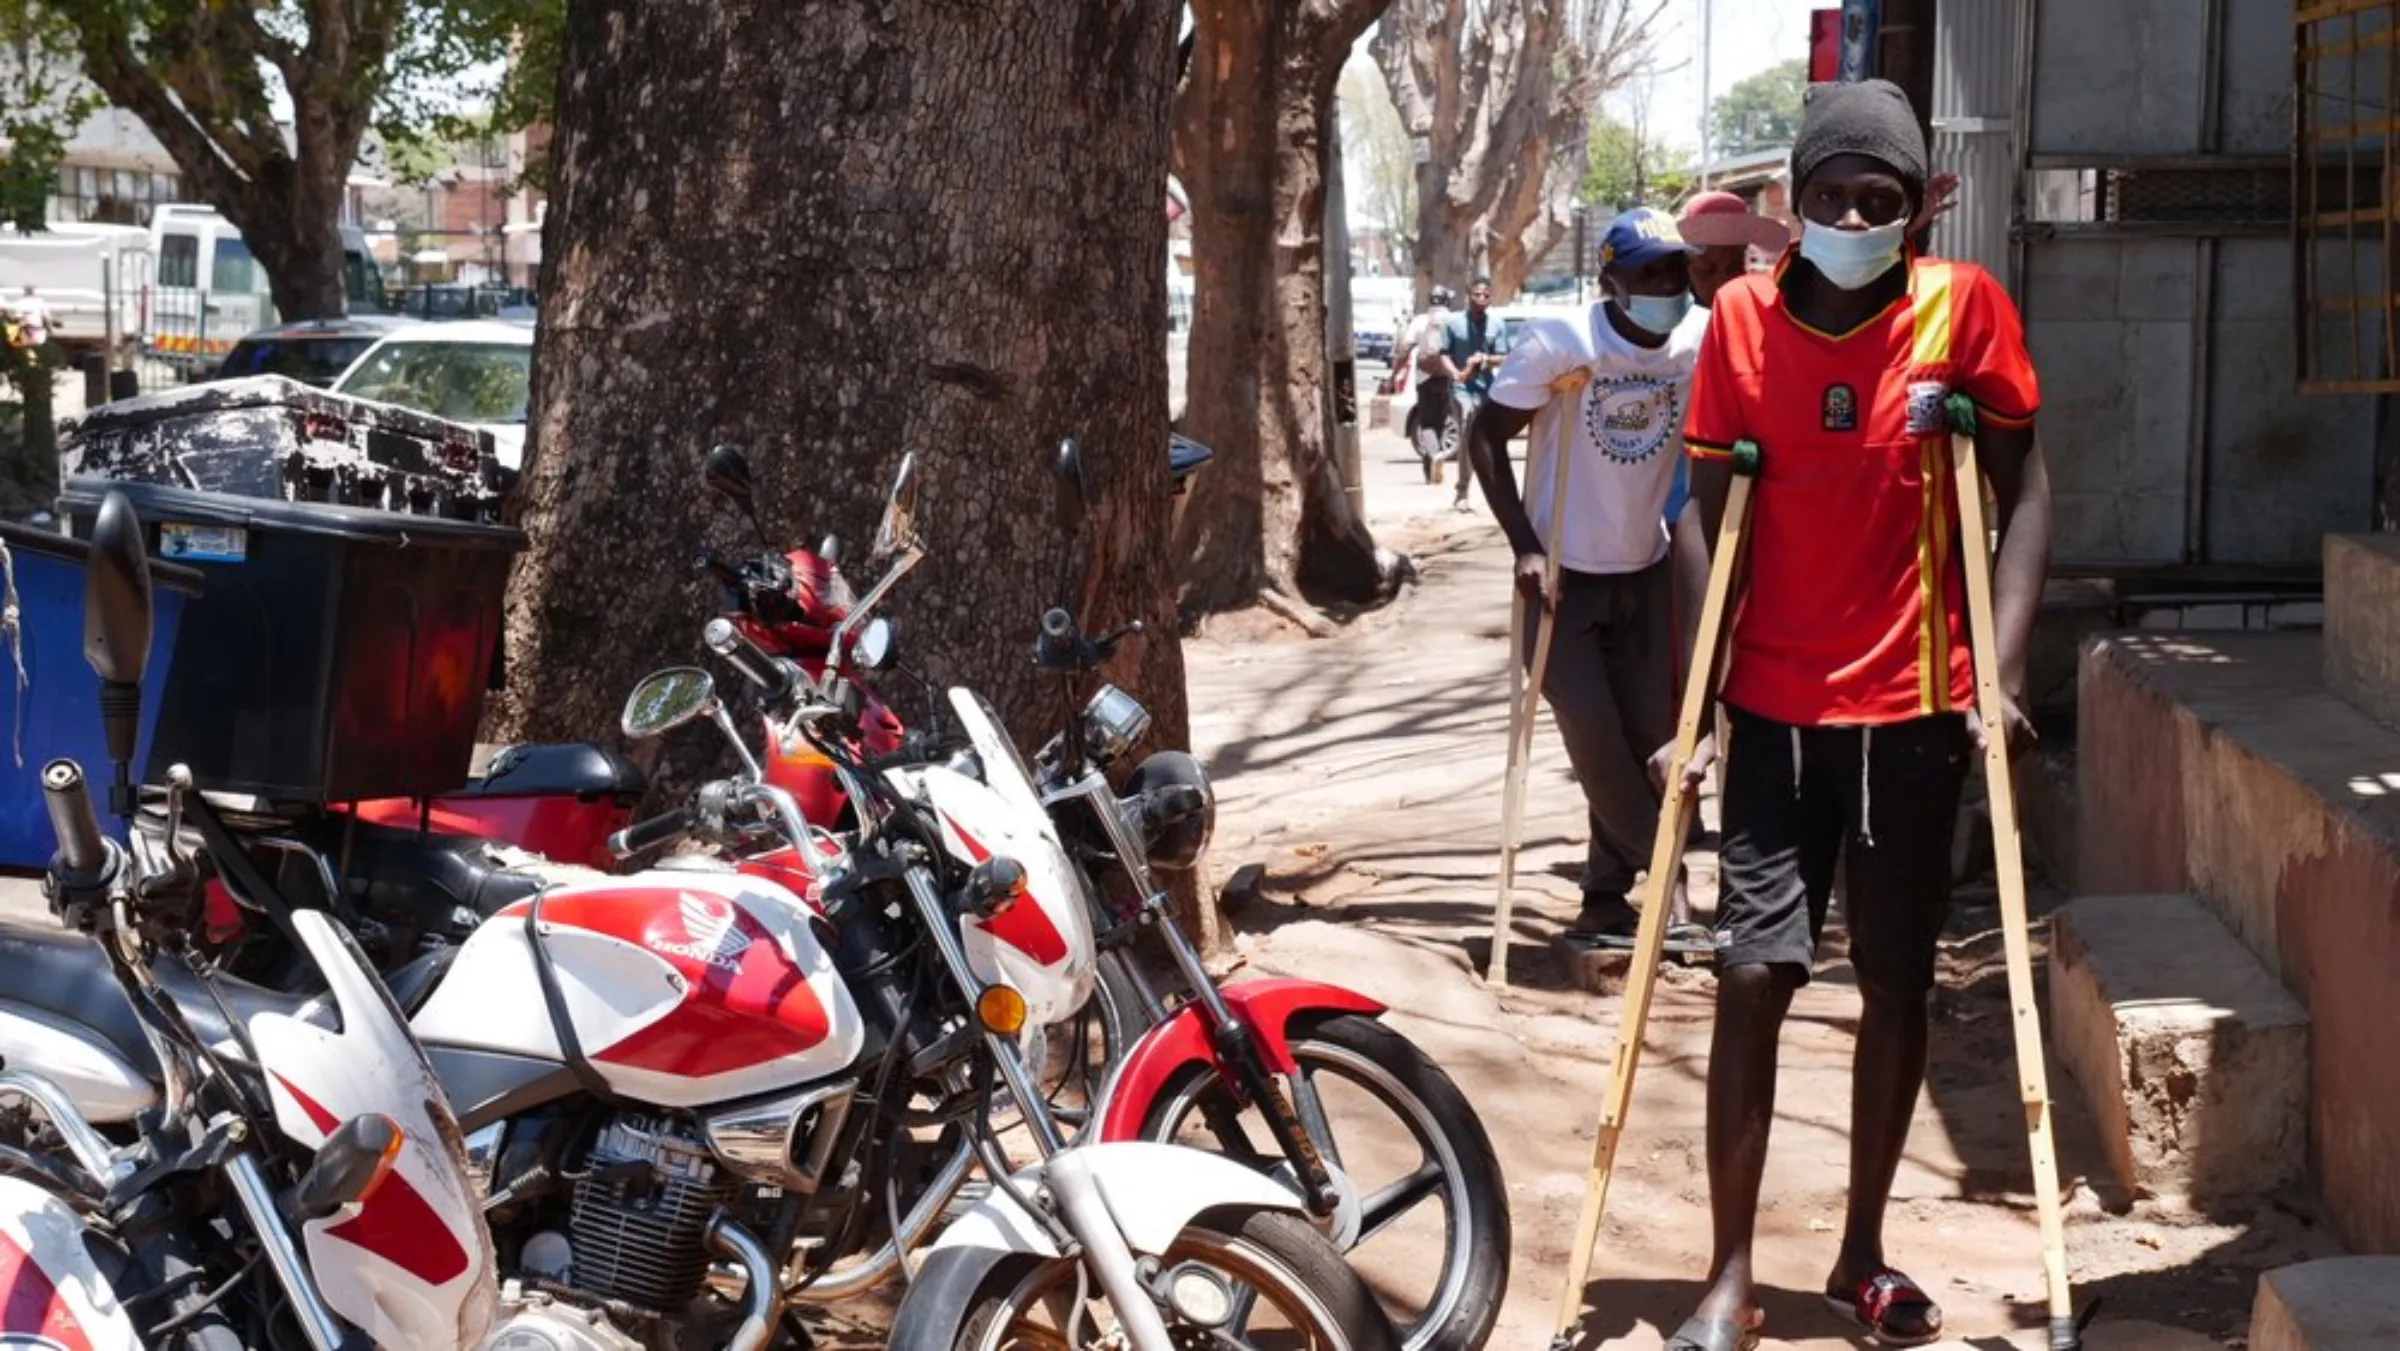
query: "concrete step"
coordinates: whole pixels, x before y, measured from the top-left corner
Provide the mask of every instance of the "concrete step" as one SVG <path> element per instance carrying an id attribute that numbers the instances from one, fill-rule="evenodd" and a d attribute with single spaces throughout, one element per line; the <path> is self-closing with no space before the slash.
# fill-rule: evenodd
<path id="1" fill-rule="evenodd" d="M 2063 1066 L 2089 1098 L 2117 1182 L 2131 1193 L 2199 1205 L 2234 1197 L 2265 1195 L 2303 1175 L 2306 1161 L 2308 1015 L 2302 1007 L 2216 917 L 2187 895 L 2079 898 L 2053 915 L 2049 989 L 2051 1030 Z"/>
<path id="2" fill-rule="evenodd" d="M 2324 688 L 2322 642 L 2317 635 L 2120 633 L 2087 646 L 2079 694 L 2077 886 L 2090 895 L 2191 894 L 2213 911 L 2309 1011 L 2311 1178 L 2352 1250 L 2400 1252 L 2400 1077 L 2392 1073 L 2393 1029 L 2400 1025 L 2400 732 L 2374 721 Z"/>
<path id="3" fill-rule="evenodd" d="M 2248 1344 L 2249 1351 L 2385 1351 L 2400 1346 L 2400 1256 L 2331 1258 L 2276 1269 L 2261 1277 Z"/>
<path id="4" fill-rule="evenodd" d="M 2400 535 L 2371 534 L 2367 535 L 2327 535 L 2324 544 L 2325 586 L 2323 680 L 2331 692 L 2385 726 L 2400 727 Z"/>

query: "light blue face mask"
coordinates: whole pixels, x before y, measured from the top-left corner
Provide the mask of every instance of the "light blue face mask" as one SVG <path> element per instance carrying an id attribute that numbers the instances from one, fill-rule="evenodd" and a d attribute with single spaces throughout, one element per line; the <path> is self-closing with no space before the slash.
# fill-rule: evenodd
<path id="1" fill-rule="evenodd" d="M 1692 296 L 1686 291 L 1670 296 L 1632 295 L 1621 298 L 1618 302 L 1626 317 L 1636 326 L 1656 335 L 1670 335 L 1687 316 L 1692 306 Z"/>
<path id="2" fill-rule="evenodd" d="M 1900 261 L 1904 245 L 1905 221 L 1859 231 L 1843 230 L 1808 220 L 1803 226 L 1800 254 L 1829 282 L 1842 290 L 1857 290 L 1875 281 Z"/>

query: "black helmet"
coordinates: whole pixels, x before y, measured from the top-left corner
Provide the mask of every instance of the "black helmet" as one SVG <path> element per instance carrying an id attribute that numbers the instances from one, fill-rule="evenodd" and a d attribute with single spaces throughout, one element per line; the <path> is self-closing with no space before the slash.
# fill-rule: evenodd
<path id="1" fill-rule="evenodd" d="M 1197 864 L 1213 833 L 1215 801 L 1206 773 L 1197 758 L 1185 751 L 1164 750 L 1147 757 L 1127 780 L 1124 790 L 1129 801 L 1145 803 L 1149 808 L 1141 822 L 1153 868 L 1166 872 L 1183 872 Z M 1181 810 L 1162 817 L 1150 814 L 1166 806 L 1167 789 L 1197 789 L 1201 805 L 1195 810 Z"/>
<path id="2" fill-rule="evenodd" d="M 1447 288 L 1437 286 L 1432 289 L 1429 304 L 1435 307 L 1456 308 L 1456 299 L 1454 293 Z"/>

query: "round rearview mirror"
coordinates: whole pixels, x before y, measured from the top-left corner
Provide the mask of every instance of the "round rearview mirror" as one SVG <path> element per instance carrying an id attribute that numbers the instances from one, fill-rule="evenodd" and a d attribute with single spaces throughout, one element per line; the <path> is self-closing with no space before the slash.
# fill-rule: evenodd
<path id="1" fill-rule="evenodd" d="M 664 669 L 644 679 L 633 691 L 622 714 L 621 727 L 626 737 L 638 739 L 657 736 L 708 714 L 714 703 L 713 681 L 706 671 L 694 667 Z"/>
<path id="2" fill-rule="evenodd" d="M 917 480 L 914 470 L 914 452 L 904 456 L 896 475 L 871 550 L 871 556 L 877 560 L 887 559 L 914 545 L 916 540 L 913 522 L 916 511 Z"/>
<path id="3" fill-rule="evenodd" d="M 896 636 L 893 624 L 887 619 L 879 617 L 871 620 L 861 629 L 851 648 L 853 662 L 864 671 L 878 672 L 887 669 L 895 655 Z"/>

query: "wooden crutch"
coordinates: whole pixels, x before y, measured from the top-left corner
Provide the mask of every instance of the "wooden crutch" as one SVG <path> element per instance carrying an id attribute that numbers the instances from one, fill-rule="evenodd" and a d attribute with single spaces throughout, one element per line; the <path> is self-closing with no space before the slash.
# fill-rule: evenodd
<path id="1" fill-rule="evenodd" d="M 2046 1273 L 2052 1351 L 2079 1351 L 2081 1328 L 2075 1316 L 2067 1269 L 2053 1125 L 2032 965 L 2021 836 L 2007 741 L 2006 705 L 2000 682 L 1991 557 L 1976 449 L 1977 420 L 1973 400 L 1960 393 L 1947 400 L 1951 437 L 1951 467 L 1960 518 L 1959 552 L 1964 566 L 1979 717 L 1983 730 L 1985 770 L 2021 1098 L 2025 1112 Z"/>
<path id="2" fill-rule="evenodd" d="M 1700 738 L 1703 717 L 1716 677 L 1729 597 L 1742 560 L 1751 511 L 1753 485 L 1763 463 L 1757 444 L 1743 440 L 1734 447 L 1732 481 L 1692 650 L 1692 669 L 1686 674 L 1677 729 L 1621 1011 L 1610 1080 L 1600 1118 L 1583 1205 L 1569 1259 L 1569 1274 L 1559 1299 L 1553 1351 L 1572 1345 L 1571 1332 L 1583 1312 L 1582 1298 L 1620 1138 L 1626 1121 L 1668 925 L 1668 915 L 1695 796 L 1684 791 L 1682 781 Z"/>
<path id="3" fill-rule="evenodd" d="M 1580 393 L 1593 377 L 1589 368 L 1578 368 L 1553 380 L 1548 414 L 1552 491 L 1544 539 L 1545 563 L 1542 603 L 1537 617 L 1530 683 L 1522 660 L 1524 607 L 1515 592 L 1512 563 L 1508 665 L 1511 678 L 1509 740 L 1503 792 L 1501 868 L 1489 968 L 1493 986 L 1506 988 L 1516 862 L 1532 738 L 1555 630 L 1561 546 L 1560 528 L 1569 480 L 1569 431 Z"/>

